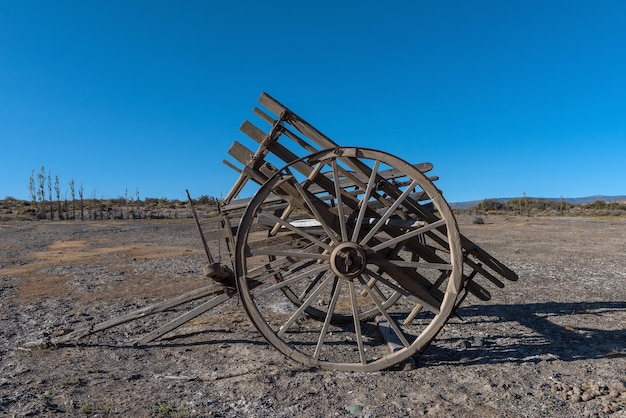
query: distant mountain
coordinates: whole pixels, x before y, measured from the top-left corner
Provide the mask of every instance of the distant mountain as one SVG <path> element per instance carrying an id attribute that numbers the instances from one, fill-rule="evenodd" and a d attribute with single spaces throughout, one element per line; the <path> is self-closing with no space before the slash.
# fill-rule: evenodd
<path id="1" fill-rule="evenodd" d="M 626 195 L 618 196 L 612 196 L 594 195 L 594 196 L 571 198 L 541 198 L 528 196 L 527 199 L 543 200 L 560 201 L 562 200 L 571 204 L 585 204 L 592 203 L 599 200 L 607 202 L 622 201 L 626 201 Z M 453 202 L 449 205 L 454 209 L 466 209 L 481 203 L 484 199 L 479 200 L 462 202 Z M 515 198 L 494 198 L 489 200 L 495 200 L 499 202 L 506 202 L 513 199 L 518 199 L 517 197 Z"/>

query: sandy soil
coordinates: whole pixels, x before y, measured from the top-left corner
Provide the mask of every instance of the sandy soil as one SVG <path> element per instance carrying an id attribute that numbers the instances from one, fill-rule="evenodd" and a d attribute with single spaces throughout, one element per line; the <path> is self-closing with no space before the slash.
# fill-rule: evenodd
<path id="1" fill-rule="evenodd" d="M 626 221 L 579 218 L 536 218 L 491 216 L 483 225 L 473 224 L 470 218 L 459 218 L 460 231 L 518 272 L 520 280 L 501 289 L 490 288 L 494 298 L 484 303 L 470 296 L 459 311 L 462 320 L 453 318 L 417 362 L 416 370 L 363 373 L 333 372 L 307 368 L 287 360 L 260 337 L 235 299 L 197 318 L 159 342 L 143 347 L 133 347 L 132 341 L 164 321 L 161 317 L 137 321 L 85 339 L 77 346 L 28 350 L 23 344 L 62 330 L 104 320 L 207 284 L 201 272 L 206 259 L 191 220 L 79 222 L 11 222 L 0 225 L 0 415 L 7 416 L 317 416 L 472 416 L 481 417 L 626 416 Z"/>

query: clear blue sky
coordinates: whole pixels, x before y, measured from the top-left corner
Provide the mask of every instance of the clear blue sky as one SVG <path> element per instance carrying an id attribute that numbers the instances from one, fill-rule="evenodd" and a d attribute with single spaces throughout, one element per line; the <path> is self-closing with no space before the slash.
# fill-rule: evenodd
<path id="1" fill-rule="evenodd" d="M 83 185 L 86 197 L 134 196 L 185 199 L 185 187 L 194 195 L 225 196 L 237 175 L 221 163 L 234 139 L 253 146 L 238 129 L 242 121 L 250 118 L 260 92 L 267 91 L 340 144 L 380 148 L 412 162 L 432 161 L 445 197 L 452 202 L 498 197 L 571 197 L 626 194 L 626 2 L 620 1 L 315 1 L 0 1 L 0 195 L 29 200 L 28 182 L 32 169 L 43 167 L 60 180 L 63 196 L 69 196 L 69 180 Z"/>

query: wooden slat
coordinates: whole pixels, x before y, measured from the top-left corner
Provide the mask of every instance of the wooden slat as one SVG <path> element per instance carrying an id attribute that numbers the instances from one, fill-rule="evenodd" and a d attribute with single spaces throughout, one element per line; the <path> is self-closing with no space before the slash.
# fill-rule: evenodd
<path id="1" fill-rule="evenodd" d="M 231 295 L 225 292 L 216 296 L 193 309 L 167 323 L 136 341 L 135 345 L 143 345 L 151 342 L 186 323 L 209 310 L 230 299 Z"/>
<path id="2" fill-rule="evenodd" d="M 263 92 L 259 98 L 258 102 L 273 113 L 278 117 L 285 111 L 288 109 L 275 99 L 268 94 Z"/>
<path id="3" fill-rule="evenodd" d="M 243 171 L 229 161 L 227 160 L 223 160 L 222 162 L 228 167 L 237 172 L 237 173 L 241 173 Z"/>
<path id="4" fill-rule="evenodd" d="M 293 141 L 304 149 L 310 154 L 319 151 L 320 149 L 315 147 L 296 134 L 291 130 L 284 126 L 283 130 L 284 134 Z"/>
<path id="5" fill-rule="evenodd" d="M 253 110 L 254 115 L 255 114 L 265 121 L 271 125 L 275 124 L 275 119 L 274 119 L 269 115 L 265 112 L 257 107 L 256 106 Z"/>
<path id="6" fill-rule="evenodd" d="M 237 141 L 234 141 L 231 147 L 228 151 L 228 154 L 232 156 L 236 160 L 240 163 L 245 166 L 249 166 L 250 162 L 252 161 L 255 153 Z"/>
<path id="7" fill-rule="evenodd" d="M 240 127 L 240 131 L 241 131 L 257 142 L 257 143 L 262 144 L 267 137 L 267 134 L 250 122 L 245 120 Z"/>
<path id="8" fill-rule="evenodd" d="M 284 111 L 288 113 L 286 121 L 307 137 L 318 145 L 323 149 L 333 148 L 339 146 L 337 144 L 314 127 L 291 111 L 275 99 L 266 93 L 262 93 L 259 99 L 259 103 L 278 116 L 280 116 Z"/>
<path id="9" fill-rule="evenodd" d="M 404 346 L 401 341 L 392 329 L 388 321 L 381 316 L 376 318 L 376 321 L 382 336 L 383 336 L 391 353 L 401 350 Z"/>
<path id="10" fill-rule="evenodd" d="M 495 285 L 500 288 L 504 288 L 504 283 L 491 274 L 491 273 L 484 269 L 480 263 L 475 263 L 472 259 L 466 258 L 464 262 L 471 268 L 477 271 L 482 276 L 490 281 Z"/>
<path id="11" fill-rule="evenodd" d="M 183 294 L 177 297 L 146 307 L 133 311 L 115 318 L 81 328 L 59 337 L 50 339 L 50 343 L 54 345 L 75 342 L 85 337 L 143 317 L 168 310 L 183 304 L 211 295 L 221 293 L 225 290 L 222 286 L 213 284 L 213 285 L 202 287 Z"/>
<path id="12" fill-rule="evenodd" d="M 205 231 L 205 235 L 207 240 L 214 241 L 221 239 L 227 238 L 227 234 L 225 229 L 223 228 L 215 228 L 217 229 L 213 229 Z"/>
<path id="13" fill-rule="evenodd" d="M 491 298 L 491 294 L 484 288 L 478 284 L 473 281 L 471 281 L 466 283 L 465 288 L 471 293 L 481 300 L 485 301 L 489 301 Z"/>

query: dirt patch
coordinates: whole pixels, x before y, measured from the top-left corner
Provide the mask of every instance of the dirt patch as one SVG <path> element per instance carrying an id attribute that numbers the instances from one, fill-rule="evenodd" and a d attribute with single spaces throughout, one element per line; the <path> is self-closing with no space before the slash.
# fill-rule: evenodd
<path id="1" fill-rule="evenodd" d="M 419 357 L 417 370 L 364 373 L 334 372 L 305 368 L 286 359 L 259 336 L 235 298 L 210 313 L 198 317 L 159 341 L 137 348 L 131 343 L 181 311 L 128 324 L 89 338 L 74 347 L 24 350 L 21 345 L 64 327 L 74 328 L 111 318 L 208 284 L 201 274 L 205 258 L 192 220 L 81 222 L 17 222 L 0 225 L 0 414 L 10 416 L 94 415 L 103 416 L 472 416 L 481 417 L 626 416 L 626 259 L 626 223 L 618 219 L 602 220 L 583 218 L 537 218 L 486 216 L 484 225 L 472 224 L 470 217 L 458 219 L 461 231 L 518 273 L 520 280 L 501 289 L 490 287 L 493 299 L 485 303 L 469 296 L 456 318 L 452 318 L 432 345 Z"/>

